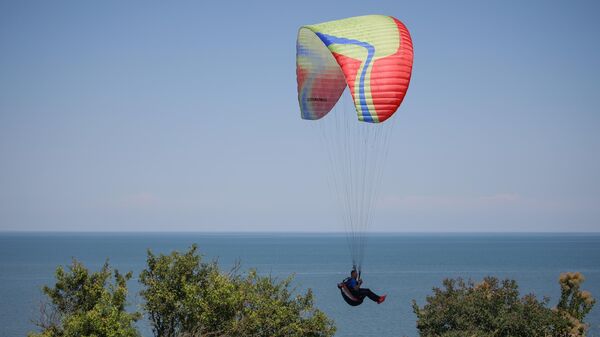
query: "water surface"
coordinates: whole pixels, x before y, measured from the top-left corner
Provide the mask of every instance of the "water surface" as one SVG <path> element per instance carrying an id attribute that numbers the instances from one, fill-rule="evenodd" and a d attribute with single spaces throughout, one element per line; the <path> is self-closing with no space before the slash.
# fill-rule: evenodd
<path id="1" fill-rule="evenodd" d="M 120 271 L 133 271 L 136 277 L 145 265 L 145 253 L 147 249 L 167 253 L 173 250 L 184 250 L 195 242 L 207 259 L 218 258 L 224 269 L 231 267 L 237 260 L 241 260 L 243 268 L 255 267 L 262 273 L 282 277 L 296 273 L 295 285 L 300 289 L 313 288 L 317 306 L 336 321 L 339 336 L 411 336 L 417 336 L 415 317 L 411 310 L 411 300 L 416 299 L 421 305 L 433 286 L 439 286 L 445 277 L 458 277 L 480 279 L 487 275 L 517 279 L 522 293 L 535 292 L 539 297 L 549 296 L 554 304 L 560 293 L 557 281 L 560 273 L 567 271 L 581 271 L 587 279 L 583 287 L 600 298 L 600 234 L 377 234 L 369 238 L 364 270 L 365 285 L 376 291 L 388 294 L 388 300 L 380 306 L 367 301 L 361 306 L 353 309 L 343 302 L 335 285 L 349 272 L 350 264 L 344 235 L 334 234 L 272 234 L 136 233 L 0 233 L 0 337 L 24 336 L 35 328 L 30 321 L 37 316 L 39 303 L 43 298 L 40 288 L 45 284 L 53 284 L 53 274 L 57 265 L 69 264 L 74 256 L 90 268 L 98 270 L 107 258 Z M 598 304 L 588 317 L 588 322 L 592 323 L 591 336 L 600 336 L 600 309 Z M 138 282 L 135 278 L 130 283 L 130 301 L 134 307 L 140 303 Z M 146 321 L 139 323 L 143 336 L 153 336 Z"/>

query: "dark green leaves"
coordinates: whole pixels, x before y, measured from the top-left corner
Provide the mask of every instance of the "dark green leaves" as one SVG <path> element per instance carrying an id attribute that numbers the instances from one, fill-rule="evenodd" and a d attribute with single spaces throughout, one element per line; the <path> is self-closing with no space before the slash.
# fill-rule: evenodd
<path id="1" fill-rule="evenodd" d="M 203 263 L 196 246 L 192 246 L 186 253 L 174 252 L 168 255 L 155 256 L 152 252 L 148 252 L 147 263 L 148 267 L 140 274 L 140 281 L 145 289 L 140 293 L 145 300 L 144 308 L 151 322 L 155 336 L 161 337 L 208 336 L 332 336 L 335 331 L 332 321 L 313 306 L 312 292 L 308 291 L 305 295 L 294 295 L 290 288 L 292 277 L 280 281 L 267 276 L 261 276 L 252 269 L 245 275 L 240 274 L 237 268 L 228 273 L 220 271 L 216 262 Z"/>
<path id="2" fill-rule="evenodd" d="M 445 279 L 442 288 L 434 288 L 432 296 L 428 296 L 425 305 L 421 308 L 413 300 L 413 310 L 417 316 L 417 327 L 422 337 L 484 336 L 489 337 L 563 337 L 585 336 L 586 325 L 581 322 L 595 302 L 588 292 L 580 292 L 579 287 L 584 277 L 578 273 L 562 274 L 560 280 L 562 293 L 558 308 L 549 308 L 547 297 L 540 301 L 532 294 L 520 297 L 517 284 L 514 280 L 501 281 L 493 277 L 487 277 L 481 283 L 466 282 L 461 279 Z"/>

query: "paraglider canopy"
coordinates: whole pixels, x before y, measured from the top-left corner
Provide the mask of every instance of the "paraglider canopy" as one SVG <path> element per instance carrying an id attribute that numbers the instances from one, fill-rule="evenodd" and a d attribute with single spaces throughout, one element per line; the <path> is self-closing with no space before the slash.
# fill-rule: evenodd
<path id="1" fill-rule="evenodd" d="M 413 59 L 413 49 L 410 34 L 402 22 L 390 16 L 376 15 L 367 15 L 300 27 L 297 43 L 297 65 L 298 97 L 302 118 L 311 120 L 323 118 L 337 102 L 347 85 L 350 89 L 359 120 L 364 122 L 379 123 L 388 119 L 402 103 L 410 82 Z"/>

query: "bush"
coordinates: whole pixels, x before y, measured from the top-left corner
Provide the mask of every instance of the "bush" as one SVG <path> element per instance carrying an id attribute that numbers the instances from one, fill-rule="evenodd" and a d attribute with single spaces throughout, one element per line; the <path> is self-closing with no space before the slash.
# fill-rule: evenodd
<path id="1" fill-rule="evenodd" d="M 216 262 L 203 263 L 195 245 L 184 253 L 174 252 L 168 255 L 157 256 L 148 250 L 147 267 L 140 275 L 140 281 L 144 287 L 141 294 L 145 301 L 143 307 L 149 318 L 155 337 L 240 336 L 274 336 L 329 337 L 335 333 L 333 322 L 322 312 L 314 308 L 313 296 L 310 290 L 305 295 L 294 295 L 291 287 L 292 277 L 281 280 L 259 275 L 252 269 L 245 275 L 240 274 L 237 267 L 228 273 L 221 272 Z M 99 272 L 91 272 L 78 261 L 74 261 L 68 270 L 58 267 L 55 274 L 57 280 L 54 287 L 44 287 L 43 291 L 51 300 L 41 307 L 41 318 L 36 323 L 42 330 L 38 333 L 30 333 L 29 337 L 138 337 L 139 333 L 133 325 L 141 316 L 138 312 L 126 312 L 127 282 L 133 274 L 122 275 L 117 271 L 112 272 L 107 262 Z M 113 273 L 115 282 L 108 282 Z"/>
<path id="2" fill-rule="evenodd" d="M 29 337 L 76 337 L 85 336 L 136 337 L 140 335 L 133 325 L 140 316 L 137 312 L 130 313 L 125 310 L 127 291 L 126 282 L 132 277 L 131 273 L 124 275 L 115 270 L 113 283 L 109 282 L 112 272 L 107 262 L 99 272 L 90 273 L 84 265 L 74 259 L 68 271 L 59 266 L 55 273 L 57 281 L 54 287 L 45 286 L 42 291 L 50 298 L 50 303 L 43 304 L 41 308 L 41 317 L 37 324 L 41 329 L 41 333 L 30 333 Z"/>
<path id="3" fill-rule="evenodd" d="M 427 297 L 426 303 L 421 309 L 413 299 L 413 310 L 417 317 L 417 327 L 422 337 L 457 337 L 461 336 L 480 337 L 514 337 L 518 336 L 537 337 L 568 337 L 585 336 L 587 327 L 582 321 L 593 306 L 595 301 L 589 292 L 579 290 L 584 278 L 580 273 L 565 273 L 560 276 L 561 298 L 556 308 L 548 308 L 549 299 L 538 300 L 532 293 L 520 298 L 517 283 L 513 280 L 500 281 L 494 277 L 487 277 L 480 283 L 466 282 L 461 279 L 446 279 L 443 283 L 443 289 L 433 288 L 434 294 Z"/>
<path id="4" fill-rule="evenodd" d="M 195 245 L 184 253 L 174 252 L 169 255 L 156 256 L 148 250 L 147 267 L 140 275 L 140 281 L 144 287 L 141 294 L 145 301 L 144 308 L 147 313 L 156 337 L 219 336 L 293 336 L 320 337 L 333 336 L 335 329 L 332 321 L 322 312 L 314 308 L 313 296 L 310 290 L 304 295 L 293 296 L 293 291 L 290 287 L 292 277 L 280 281 L 267 276 L 260 276 L 252 269 L 245 276 L 238 274 L 238 267 L 227 273 L 221 272 L 215 262 L 203 263 Z"/>

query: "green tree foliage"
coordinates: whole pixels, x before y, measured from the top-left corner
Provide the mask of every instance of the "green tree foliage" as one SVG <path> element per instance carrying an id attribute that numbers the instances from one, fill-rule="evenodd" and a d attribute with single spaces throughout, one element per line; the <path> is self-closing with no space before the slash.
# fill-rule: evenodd
<path id="1" fill-rule="evenodd" d="M 549 299 L 538 300 L 532 293 L 520 298 L 517 283 L 513 280 L 500 281 L 494 277 L 487 277 L 480 283 L 466 282 L 461 279 L 445 279 L 442 288 L 433 288 L 433 295 L 427 297 L 426 303 L 421 309 L 413 299 L 413 310 L 417 317 L 417 327 L 422 337 L 551 337 L 584 337 L 587 329 L 583 319 L 593 306 L 595 301 L 589 292 L 579 290 L 584 278 L 580 273 L 565 273 L 560 276 L 561 296 L 559 304 L 554 308 L 548 307 Z"/>
<path id="2" fill-rule="evenodd" d="M 55 271 L 56 282 L 54 287 L 44 286 L 43 291 L 50 299 L 49 307 L 45 305 L 42 308 L 42 317 L 38 323 L 42 331 L 38 333 L 30 333 L 29 337 L 135 337 L 140 335 L 134 327 L 135 322 L 141 315 L 137 313 L 130 313 L 125 310 L 127 291 L 126 282 L 132 277 L 131 272 L 124 275 L 116 270 L 112 271 L 106 262 L 99 272 L 91 272 L 82 264 L 75 259 L 67 271 L 60 265 Z M 109 282 L 112 274 L 115 282 Z"/>
<path id="3" fill-rule="evenodd" d="M 333 336 L 335 329 L 332 321 L 322 312 L 314 308 L 313 294 L 310 290 L 304 295 L 293 295 L 294 291 L 291 287 L 292 278 L 277 280 L 267 276 L 261 276 L 252 270 L 245 275 L 238 273 L 238 267 L 227 273 L 221 272 L 215 262 L 203 263 L 195 245 L 184 253 L 174 252 L 168 255 L 155 255 L 148 250 L 147 267 L 140 275 L 140 281 L 144 287 L 141 294 L 145 301 L 144 308 L 148 315 L 156 337 L 219 336 L 292 336 L 320 337 Z"/>

